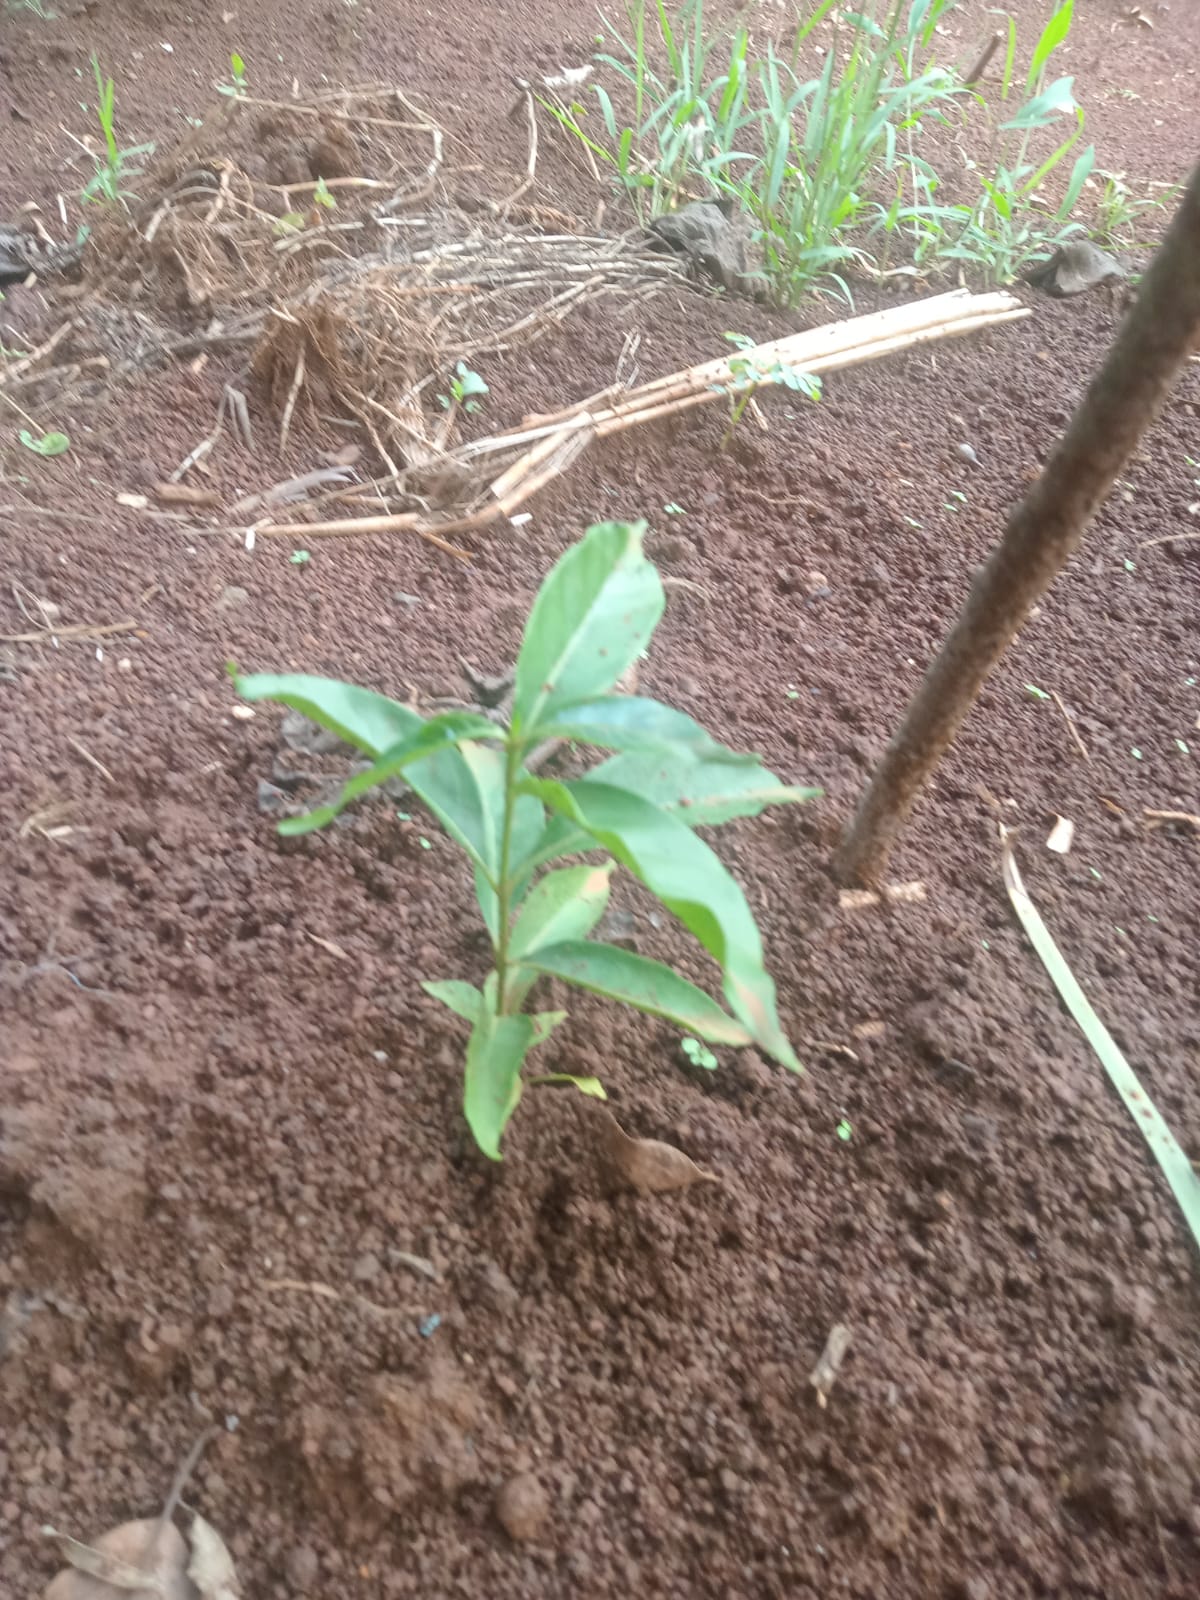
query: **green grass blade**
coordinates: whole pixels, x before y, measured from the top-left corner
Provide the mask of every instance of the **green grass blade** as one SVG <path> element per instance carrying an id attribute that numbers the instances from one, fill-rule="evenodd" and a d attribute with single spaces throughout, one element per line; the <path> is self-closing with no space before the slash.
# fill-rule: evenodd
<path id="1" fill-rule="evenodd" d="M 1024 887 L 1008 840 L 1003 841 L 1003 871 L 1006 887 L 1020 922 L 1067 1007 L 1099 1059 L 1159 1165 L 1196 1241 L 1200 1246 L 1200 1178 L 1079 985 Z"/>
<path id="2" fill-rule="evenodd" d="M 1032 93 L 1050 56 L 1066 38 L 1072 24 L 1074 0 L 1063 0 L 1062 4 L 1053 13 L 1042 32 L 1034 51 L 1026 81 L 1027 91 Z"/>

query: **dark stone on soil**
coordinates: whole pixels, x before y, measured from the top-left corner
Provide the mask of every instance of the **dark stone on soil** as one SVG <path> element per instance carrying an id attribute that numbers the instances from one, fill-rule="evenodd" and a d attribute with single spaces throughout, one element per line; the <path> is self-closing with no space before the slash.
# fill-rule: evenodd
<path id="1" fill-rule="evenodd" d="M 1088 240 L 1072 240 L 1058 249 L 1050 260 L 1031 269 L 1027 275 L 1027 282 L 1056 298 L 1073 297 L 1104 282 L 1124 278 L 1127 272 L 1119 261 Z"/>
<path id="2" fill-rule="evenodd" d="M 740 231 L 720 203 L 712 201 L 692 201 L 677 210 L 654 219 L 648 229 L 652 246 L 669 250 L 685 259 L 694 270 L 720 286 L 734 292 L 751 292 L 752 288 L 748 275 L 744 240 Z"/>

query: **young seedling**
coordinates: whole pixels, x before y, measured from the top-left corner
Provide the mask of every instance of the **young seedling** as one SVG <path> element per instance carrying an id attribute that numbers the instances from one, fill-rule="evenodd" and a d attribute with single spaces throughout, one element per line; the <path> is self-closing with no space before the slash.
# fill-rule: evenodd
<path id="1" fill-rule="evenodd" d="M 133 165 L 138 159 L 153 152 L 153 142 L 121 150 L 115 134 L 115 87 L 113 78 L 103 78 L 97 56 L 93 53 L 91 60 L 98 93 L 96 112 L 104 139 L 105 157 L 94 156 L 95 172 L 81 193 L 83 201 L 117 205 L 135 197 L 126 189 L 127 182 L 140 176 L 142 169 Z"/>
<path id="2" fill-rule="evenodd" d="M 64 454 L 70 447 L 69 435 L 60 431 L 51 431 L 35 434 L 29 429 L 22 428 L 18 436 L 21 444 L 34 453 L 45 458 L 51 458 Z"/>
<path id="3" fill-rule="evenodd" d="M 469 414 L 478 412 L 481 408 L 479 397 L 488 395 L 490 389 L 484 379 L 460 360 L 456 365 L 455 374 L 450 383 L 450 393 L 438 395 L 439 401 L 444 409 L 460 408 Z"/>
<path id="4" fill-rule="evenodd" d="M 778 360 L 770 361 L 762 357 L 756 361 L 747 355 L 729 359 L 728 366 L 734 381 L 723 390 L 731 399 L 731 414 L 729 423 L 720 445 L 721 451 L 727 448 L 745 411 L 760 386 L 767 384 L 781 385 L 803 395 L 815 403 L 820 400 L 822 387 L 819 376 L 801 372 Z M 726 331 L 724 337 L 742 351 L 753 348 L 756 342 L 748 336 Z"/>
<path id="5" fill-rule="evenodd" d="M 235 99 L 245 99 L 248 93 L 248 83 L 245 62 L 239 53 L 231 52 L 230 61 L 232 78 L 230 82 L 217 85 L 218 92 L 227 97 Z"/>
<path id="6" fill-rule="evenodd" d="M 494 1160 L 526 1082 L 569 1082 L 594 1095 L 599 1085 L 563 1072 L 523 1080 L 524 1059 L 565 1019 L 563 1010 L 526 1010 L 537 982 L 548 976 L 662 1017 L 698 1042 L 757 1047 L 792 1071 L 802 1070 L 776 1016 L 775 987 L 764 966 L 760 934 L 740 886 L 694 829 L 760 813 L 768 805 L 809 800 L 819 791 L 786 786 L 752 757 L 725 748 L 687 715 L 647 698 L 611 692 L 645 648 L 664 610 L 664 592 L 658 573 L 642 551 L 645 523 L 596 525 L 553 567 L 533 604 L 517 661 L 509 722 L 503 725 L 474 712 L 452 711 L 425 720 L 404 705 L 339 681 L 305 676 L 235 676 L 236 688 L 247 700 L 274 700 L 300 711 L 363 751 L 373 765 L 348 781 L 336 801 L 279 824 L 283 834 L 306 833 L 331 821 L 348 803 L 399 774 L 471 861 L 478 904 L 493 948 L 493 967 L 480 987 L 460 979 L 424 982 L 427 991 L 472 1025 L 465 1058 L 464 1115 L 481 1150 Z M 617 864 L 637 877 L 705 948 L 719 967 L 728 1010 L 665 964 L 589 938 L 604 913 Z M 541 779 L 531 758 L 550 739 L 615 751 L 580 779 Z M 555 863 L 600 850 L 605 858 L 567 867 Z"/>

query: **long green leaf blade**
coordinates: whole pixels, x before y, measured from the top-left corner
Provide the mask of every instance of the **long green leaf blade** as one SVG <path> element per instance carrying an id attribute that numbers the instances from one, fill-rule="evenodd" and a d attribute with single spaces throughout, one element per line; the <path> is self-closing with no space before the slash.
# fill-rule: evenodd
<path id="1" fill-rule="evenodd" d="M 753 765 L 755 757 L 737 753 L 719 744 L 700 724 L 683 712 L 645 697 L 615 694 L 562 707 L 539 727 L 537 738 L 561 738 L 610 749 L 660 749 L 668 745 L 674 747 L 673 760 L 689 751 L 703 752 L 710 761 L 739 765 Z"/>
<path id="2" fill-rule="evenodd" d="M 764 967 L 760 934 L 740 887 L 709 846 L 678 819 L 625 790 L 589 780 L 575 782 L 529 781 L 524 788 L 588 833 L 649 888 L 714 957 L 722 969 L 724 991 L 732 1009 L 764 1050 L 792 1070 L 802 1070 L 778 1022 L 774 985 Z"/>
<path id="3" fill-rule="evenodd" d="M 1097 1056 L 1158 1163 L 1179 1206 L 1196 1243 L 1200 1246 L 1200 1178 L 1075 978 L 1025 888 L 1008 840 L 1004 839 L 1002 864 L 1005 884 L 1019 920 L 1063 1000 Z"/>
<path id="4" fill-rule="evenodd" d="M 250 701 L 273 700 L 298 711 L 373 759 L 423 725 L 423 717 L 379 693 L 337 680 L 303 674 L 233 674 L 234 687 L 241 697 Z"/>
<path id="5" fill-rule="evenodd" d="M 676 816 L 690 827 L 717 825 L 740 817 L 758 816 L 769 805 L 802 803 L 821 797 L 820 788 L 788 785 L 752 759 L 743 764 L 715 758 L 698 749 L 689 759 L 668 761 L 645 752 L 622 753 L 607 760 L 589 772 L 589 779 L 629 790 Z"/>
<path id="6" fill-rule="evenodd" d="M 559 560 L 541 586 L 526 625 L 515 674 L 512 722 L 528 737 L 559 707 L 607 693 L 642 651 L 662 615 L 664 598 L 661 580 L 641 549 L 646 524 L 597 524 Z"/>
<path id="7" fill-rule="evenodd" d="M 535 1023 L 529 1016 L 497 1016 L 489 1010 L 483 1010 L 475 1021 L 467 1048 L 464 1091 L 464 1110 L 467 1122 L 480 1149 L 491 1159 L 500 1161 L 500 1140 L 521 1096 L 521 1070 L 526 1054 L 535 1040 Z"/>
<path id="8" fill-rule="evenodd" d="M 742 1047 L 754 1042 L 749 1030 L 727 1014 L 710 996 L 664 964 L 615 946 L 583 940 L 570 940 L 540 948 L 527 957 L 528 964 L 540 974 L 558 977 L 588 991 L 632 1006 L 661 1018 L 711 1043 Z"/>
<path id="9" fill-rule="evenodd" d="M 1063 0 L 1051 16 L 1043 30 L 1032 55 L 1026 82 L 1027 92 L 1032 92 L 1037 85 L 1043 70 L 1050 56 L 1065 40 L 1072 24 L 1074 0 Z"/>
<path id="10" fill-rule="evenodd" d="M 466 850 L 476 868 L 493 882 L 498 874 L 500 825 L 503 806 L 503 758 L 488 745 L 449 746 L 410 765 L 404 780 L 452 838 Z M 234 676 L 238 690 L 246 699 L 276 701 L 297 710 L 374 759 L 425 725 L 417 713 L 378 693 L 333 679 L 298 674 L 274 675 Z M 518 801 L 514 819 L 514 851 L 526 854 L 543 829 L 544 814 L 538 802 L 525 798 Z"/>
<path id="11" fill-rule="evenodd" d="M 286 819 L 278 825 L 280 833 L 289 835 L 302 834 L 324 826 L 361 795 L 401 774 L 416 763 L 446 747 L 481 737 L 498 738 L 502 731 L 480 715 L 463 712 L 451 712 L 422 723 L 416 730 L 381 755 L 371 767 L 348 780 L 335 800 L 300 816 Z"/>

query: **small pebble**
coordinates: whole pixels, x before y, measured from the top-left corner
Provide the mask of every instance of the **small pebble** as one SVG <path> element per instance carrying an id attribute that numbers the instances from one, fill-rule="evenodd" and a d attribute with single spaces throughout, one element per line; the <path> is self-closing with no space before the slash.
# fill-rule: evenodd
<path id="1" fill-rule="evenodd" d="M 549 1513 L 549 1505 L 546 1494 L 537 1478 L 532 1473 L 522 1473 L 508 1480 L 499 1490 L 496 1500 L 496 1514 L 501 1524 L 512 1539 L 519 1542 L 528 1541 L 537 1537 Z"/>
<path id="2" fill-rule="evenodd" d="M 969 464 L 975 466 L 979 465 L 977 454 L 970 444 L 965 442 L 961 442 L 955 448 L 958 457 Z"/>
<path id="3" fill-rule="evenodd" d="M 369 1282 L 377 1278 L 381 1270 L 381 1263 L 377 1255 L 367 1251 L 357 1259 L 352 1269 L 352 1277 L 357 1282 L 364 1283 Z"/>

